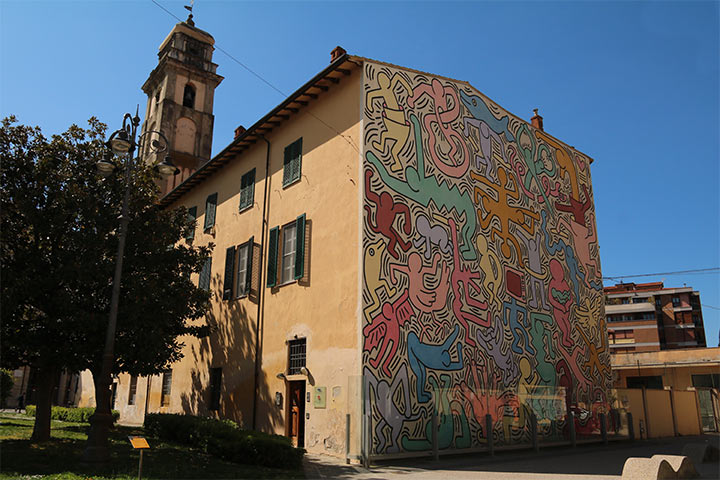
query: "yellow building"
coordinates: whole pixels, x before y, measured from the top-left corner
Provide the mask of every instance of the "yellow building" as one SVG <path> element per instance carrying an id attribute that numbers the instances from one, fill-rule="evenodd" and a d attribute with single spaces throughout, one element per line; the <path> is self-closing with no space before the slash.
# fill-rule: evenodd
<path id="1" fill-rule="evenodd" d="M 234 141 L 209 161 L 184 171 L 161 201 L 162 208 L 187 207 L 197 222 L 192 244 L 215 244 L 214 253 L 197 281 L 212 292 L 212 306 L 205 320 L 213 329 L 208 338 L 185 338 L 184 357 L 164 374 L 147 379 L 119 375 L 114 406 L 121 411 L 121 422 L 140 423 L 146 412 L 188 413 L 234 419 L 245 427 L 287 435 L 310 451 L 342 455 L 347 451 L 372 455 L 429 450 L 430 419 L 438 413 L 440 449 L 461 449 L 479 446 L 487 437 L 487 417 L 500 443 L 526 442 L 531 414 L 554 426 L 542 435 L 567 435 L 568 411 L 584 404 L 593 414 L 609 402 L 610 371 L 590 172 L 591 158 L 546 133 L 537 112 L 530 123 L 510 114 L 467 83 L 354 56 L 337 47 L 329 65 L 251 127 L 237 129 Z M 212 114 L 212 104 L 178 106 L 191 83 L 197 99 L 209 97 L 220 79 L 212 68 L 212 37 L 182 22 L 161 46 L 161 55 L 171 44 L 176 50 L 173 62 L 159 65 L 146 84 L 148 97 L 147 125 L 163 124 L 158 112 L 172 112 L 173 151 L 202 157 L 202 129 L 196 128 L 194 143 L 187 133 Z M 179 54 L 192 47 L 196 53 L 185 58 Z"/>

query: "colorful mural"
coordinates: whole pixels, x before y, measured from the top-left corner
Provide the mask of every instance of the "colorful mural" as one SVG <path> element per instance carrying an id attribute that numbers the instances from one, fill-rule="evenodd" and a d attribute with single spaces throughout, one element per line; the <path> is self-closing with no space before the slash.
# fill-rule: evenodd
<path id="1" fill-rule="evenodd" d="M 483 444 L 491 433 L 496 444 L 527 441 L 530 415 L 536 415 L 541 435 L 567 435 L 567 412 L 575 412 L 579 430 L 593 428 L 594 415 L 606 405 L 610 376 L 589 158 L 505 112 L 467 84 L 369 62 L 364 65 L 364 191 L 363 386 L 373 454 L 428 450 L 433 412 L 438 416 L 440 448 L 459 449 Z M 492 415 L 493 432 L 485 432 L 485 415 Z"/>

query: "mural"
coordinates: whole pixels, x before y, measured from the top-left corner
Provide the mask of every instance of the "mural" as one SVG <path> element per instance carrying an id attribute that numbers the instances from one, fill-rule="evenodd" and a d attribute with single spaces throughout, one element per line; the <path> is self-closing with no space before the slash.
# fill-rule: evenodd
<path id="1" fill-rule="evenodd" d="M 363 351 L 365 412 L 371 419 L 372 454 L 430 450 L 431 416 L 437 414 L 440 448 L 459 449 L 482 445 L 491 434 L 496 444 L 528 441 L 530 416 L 536 415 L 541 436 L 567 436 L 568 412 L 575 412 L 578 433 L 595 428 L 596 414 L 607 406 L 610 381 L 609 354 L 605 332 L 601 275 L 593 210 L 590 159 L 505 112 L 467 84 L 373 63 L 364 63 L 364 228 Z M 485 415 L 492 415 L 493 432 L 485 432 Z"/>

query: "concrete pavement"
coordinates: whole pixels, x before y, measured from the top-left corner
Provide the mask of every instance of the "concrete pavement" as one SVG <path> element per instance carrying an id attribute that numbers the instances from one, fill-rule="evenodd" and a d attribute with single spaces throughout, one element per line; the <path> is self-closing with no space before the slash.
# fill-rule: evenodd
<path id="1" fill-rule="evenodd" d="M 342 460 L 327 456 L 310 454 L 306 455 L 305 472 L 308 479 L 328 478 L 351 479 L 430 479 L 451 478 L 455 480 L 519 480 L 620 480 L 624 461 L 630 457 L 650 457 L 655 454 L 680 455 L 684 444 L 705 441 L 720 445 L 720 435 L 705 435 L 694 437 L 680 437 L 639 441 L 633 443 L 618 442 L 605 446 L 598 444 L 582 445 L 574 449 L 567 447 L 548 447 L 537 453 L 530 451 L 498 452 L 494 458 L 484 453 L 441 457 L 437 463 L 430 458 L 408 459 L 378 463 L 368 470 L 356 465 L 346 465 Z M 720 468 L 717 462 L 695 465 L 702 479 L 720 479 Z"/>

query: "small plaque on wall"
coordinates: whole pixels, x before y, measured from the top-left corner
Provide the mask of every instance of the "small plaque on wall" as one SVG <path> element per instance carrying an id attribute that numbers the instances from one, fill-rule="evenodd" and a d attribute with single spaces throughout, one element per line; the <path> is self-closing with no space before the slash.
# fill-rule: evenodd
<path id="1" fill-rule="evenodd" d="M 326 408 L 326 394 L 327 392 L 326 387 L 315 387 L 313 394 L 313 404 L 314 408 L 322 409 Z"/>

